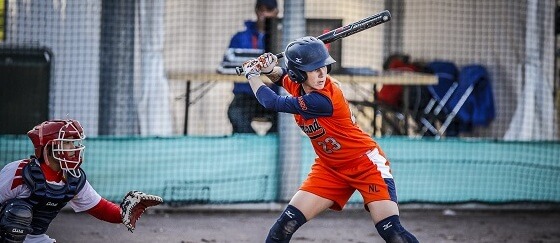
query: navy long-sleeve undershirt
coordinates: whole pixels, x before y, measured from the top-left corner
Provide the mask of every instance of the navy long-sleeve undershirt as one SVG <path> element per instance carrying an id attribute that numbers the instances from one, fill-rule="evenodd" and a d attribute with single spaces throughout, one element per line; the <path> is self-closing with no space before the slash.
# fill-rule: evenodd
<path id="1" fill-rule="evenodd" d="M 305 119 L 332 116 L 333 112 L 333 106 L 331 100 L 324 96 L 324 95 L 317 92 L 312 92 L 299 97 L 285 96 L 279 96 L 271 89 L 265 85 L 263 85 L 256 91 L 256 97 L 260 104 L 264 106 L 267 109 L 275 111 L 302 115 Z M 298 99 L 302 99 L 304 104 L 300 105 Z"/>

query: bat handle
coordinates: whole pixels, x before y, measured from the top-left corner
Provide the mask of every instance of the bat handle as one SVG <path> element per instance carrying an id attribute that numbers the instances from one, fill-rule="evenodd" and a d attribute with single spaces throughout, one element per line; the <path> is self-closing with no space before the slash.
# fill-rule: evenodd
<path id="1" fill-rule="evenodd" d="M 241 67 L 236 67 L 235 69 L 236 73 L 238 76 L 242 74 L 243 74 L 243 68 Z M 280 52 L 282 53 L 275 54 L 278 59 L 282 59 L 280 58 L 284 57 L 284 52 Z"/>

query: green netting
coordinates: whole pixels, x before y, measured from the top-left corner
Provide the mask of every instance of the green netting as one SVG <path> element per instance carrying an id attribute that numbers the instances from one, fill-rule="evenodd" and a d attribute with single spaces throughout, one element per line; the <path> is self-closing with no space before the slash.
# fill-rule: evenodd
<path id="1" fill-rule="evenodd" d="M 377 140 L 386 153 L 391 165 L 396 182 L 400 203 L 413 202 L 454 203 L 476 201 L 481 202 L 496 203 L 523 201 L 559 202 L 560 195 L 560 143 L 546 142 L 513 142 L 478 140 L 449 139 L 444 141 L 427 139 L 422 140 L 402 138 L 379 138 Z M 314 155 L 311 149 L 306 148 L 304 162 L 312 161 Z M 361 197 L 356 193 L 349 202 L 361 202 Z M 310 164 L 307 164 L 302 172 L 302 178 L 306 176 Z"/>
<path id="2" fill-rule="evenodd" d="M 315 157 L 314 152 L 307 141 L 303 141 L 300 171 L 291 172 L 299 175 L 299 181 L 284 181 L 279 169 L 277 136 L 236 135 L 229 137 L 208 137 L 132 138 L 114 137 L 92 138 L 87 140 L 84 168 L 90 181 L 100 194 L 117 202 L 129 189 L 136 189 L 160 195 L 170 204 L 207 203 L 267 202 L 278 201 L 280 183 L 294 183 L 295 187 L 305 178 Z M 515 142 L 450 139 L 445 140 L 415 139 L 396 137 L 377 139 L 391 161 L 400 203 L 415 202 L 454 203 L 475 201 L 490 203 L 525 201 L 538 202 L 560 202 L 560 142 Z M 27 156 L 30 149 L 26 136 L 0 136 L 0 161 L 10 161 Z M 354 203 L 362 202 L 360 196 L 356 193 L 349 202 Z"/>
<path id="3" fill-rule="evenodd" d="M 83 167 L 87 174 L 87 178 L 100 194 L 109 199 L 117 201 L 129 190 L 134 189 L 161 195 L 170 203 L 195 203 L 265 202 L 275 200 L 278 177 L 277 168 L 277 153 L 274 149 L 277 143 L 274 136 L 261 137 L 241 135 L 227 138 L 189 137 L 159 138 L 125 138 L 113 137 L 88 139 Z M 32 151 L 26 136 L 1 136 L 0 141 L 0 161 L 11 161 L 29 156 L 28 151 Z"/>

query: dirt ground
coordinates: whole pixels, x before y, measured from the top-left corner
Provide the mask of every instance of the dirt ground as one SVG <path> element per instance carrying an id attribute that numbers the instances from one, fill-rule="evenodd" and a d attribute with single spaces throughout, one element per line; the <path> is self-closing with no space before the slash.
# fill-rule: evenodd
<path id="1" fill-rule="evenodd" d="M 202 212 L 158 210 L 145 214 L 140 220 L 134 233 L 128 232 L 124 226 L 100 221 L 84 213 L 77 214 L 65 209 L 53 222 L 47 233 L 58 242 L 68 243 L 73 242 L 159 242 L 192 243 L 220 243 L 263 242 L 270 227 L 277 218 L 280 212 L 275 210 L 243 211 L 208 211 Z M 496 243 L 501 242 L 514 243 L 518 242 L 537 243 L 545 243 L 560 242 L 560 210 L 519 211 L 503 210 L 481 210 L 401 209 L 401 221 L 405 227 L 416 235 L 420 242 L 436 243 L 441 242 L 489 242 Z M 347 242 L 351 243 L 384 242 L 378 235 L 370 218 L 364 210 L 356 209 L 346 209 L 341 212 L 328 211 L 303 225 L 294 235 L 291 242 L 312 242 L 331 243 Z"/>

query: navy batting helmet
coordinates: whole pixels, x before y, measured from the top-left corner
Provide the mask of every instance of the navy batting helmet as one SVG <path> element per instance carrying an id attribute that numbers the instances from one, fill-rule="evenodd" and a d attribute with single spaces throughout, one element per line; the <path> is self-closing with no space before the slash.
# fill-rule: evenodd
<path id="1" fill-rule="evenodd" d="M 287 46 L 285 51 L 286 65 L 290 79 L 297 83 L 302 83 L 308 78 L 305 72 L 309 72 L 325 66 L 327 66 L 329 72 L 330 70 L 330 65 L 336 62 L 329 54 L 327 48 L 321 40 L 311 36 L 308 36 L 297 39 L 289 44 Z"/>

